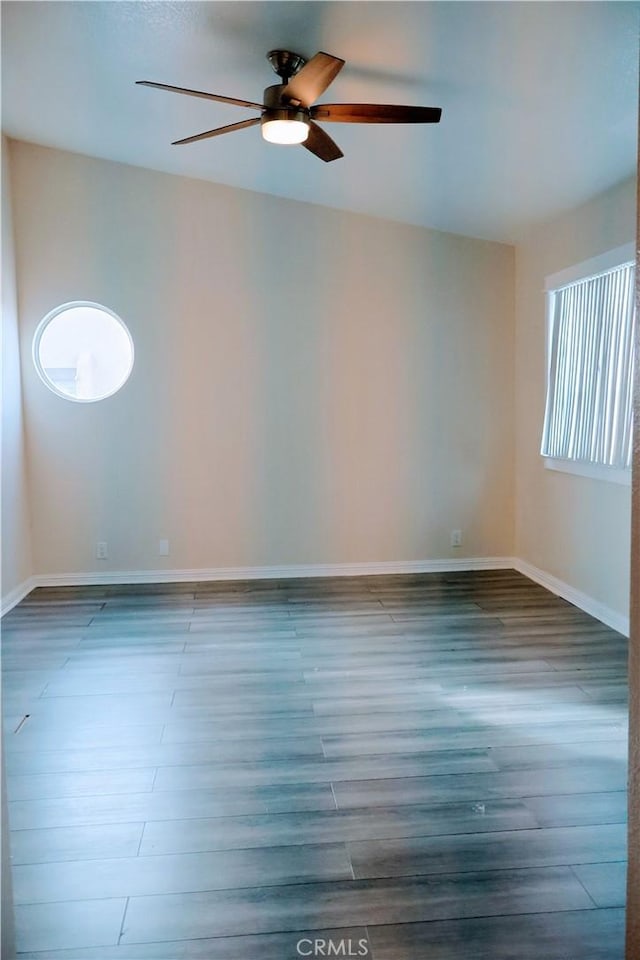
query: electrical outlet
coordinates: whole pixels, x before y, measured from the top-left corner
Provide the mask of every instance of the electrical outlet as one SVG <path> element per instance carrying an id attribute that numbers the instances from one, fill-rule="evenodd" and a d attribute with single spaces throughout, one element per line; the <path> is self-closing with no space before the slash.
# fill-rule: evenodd
<path id="1" fill-rule="evenodd" d="M 460 547 L 462 544 L 462 531 L 458 529 L 451 530 L 451 537 L 450 539 L 451 547 Z"/>
<path id="2" fill-rule="evenodd" d="M 169 543 L 168 539 L 161 539 L 159 542 L 159 556 L 169 556 Z"/>
<path id="3" fill-rule="evenodd" d="M 107 542 L 99 541 L 96 545 L 96 559 L 108 559 L 108 551 Z"/>

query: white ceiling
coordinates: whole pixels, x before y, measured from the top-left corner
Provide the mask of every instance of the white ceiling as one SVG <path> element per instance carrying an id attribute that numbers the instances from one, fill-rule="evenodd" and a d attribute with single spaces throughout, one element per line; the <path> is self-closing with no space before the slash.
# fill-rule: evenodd
<path id="1" fill-rule="evenodd" d="M 631 175 L 635 169 L 638 103 L 638 2 L 265 2 L 98 2 L 3 2 L 2 7 L 2 127 L 9 136 L 100 157 L 473 236 L 512 241 L 529 224 L 577 204 Z M 326 165 L 301 148 L 266 145 L 257 127 L 186 146 L 172 147 L 169 141 L 254 115 L 243 108 L 133 86 L 135 80 L 146 79 L 260 101 L 263 88 L 277 81 L 264 55 L 277 46 L 309 56 L 321 49 L 345 59 L 348 63 L 322 100 L 403 103 L 442 106 L 441 125 L 409 126 L 331 124 L 325 127 L 344 150 L 345 158 Z"/>

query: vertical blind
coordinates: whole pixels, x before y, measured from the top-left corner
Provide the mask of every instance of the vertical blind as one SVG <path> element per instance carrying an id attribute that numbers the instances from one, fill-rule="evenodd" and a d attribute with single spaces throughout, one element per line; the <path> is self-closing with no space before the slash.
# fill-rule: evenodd
<path id="1" fill-rule="evenodd" d="M 632 446 L 633 333 L 635 319 L 634 298 L 634 263 L 629 263 L 590 278 L 566 285 L 549 293 L 550 345 L 546 405 L 541 452 L 543 456 L 623 468 L 630 467 Z"/>

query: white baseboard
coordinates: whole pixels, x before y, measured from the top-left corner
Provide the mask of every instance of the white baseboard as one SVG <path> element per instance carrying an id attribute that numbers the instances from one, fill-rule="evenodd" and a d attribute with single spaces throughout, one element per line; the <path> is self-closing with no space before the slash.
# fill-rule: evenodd
<path id="1" fill-rule="evenodd" d="M 123 571 L 116 571 L 39 575 L 34 578 L 37 586 L 59 586 L 104 585 L 130 583 L 157 583 L 270 579 L 282 579 L 361 576 L 376 575 L 510 569 L 514 566 L 513 558 L 495 557 L 466 558 L 449 558 L 436 560 L 284 565 L 280 566 L 265 566 Z"/>
<path id="2" fill-rule="evenodd" d="M 561 597 L 613 629 L 629 637 L 630 627 L 629 616 L 624 615 L 541 569 L 523 560 L 515 558 L 513 562 L 514 568 L 530 579 L 538 583 L 553 593 Z"/>
<path id="3" fill-rule="evenodd" d="M 40 585 L 39 578 L 31 576 L 2 597 L 0 604 L 0 616 L 3 616 L 16 606 L 20 601 L 32 591 L 35 587 Z"/>

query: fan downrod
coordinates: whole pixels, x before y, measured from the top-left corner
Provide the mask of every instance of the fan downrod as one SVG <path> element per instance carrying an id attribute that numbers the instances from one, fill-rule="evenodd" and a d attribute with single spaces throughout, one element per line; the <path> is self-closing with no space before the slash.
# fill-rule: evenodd
<path id="1" fill-rule="evenodd" d="M 289 81 L 307 62 L 305 58 L 298 54 L 290 51 L 277 49 L 271 51 L 267 54 L 267 58 L 274 71 L 281 78 L 282 83 L 286 85 Z"/>

